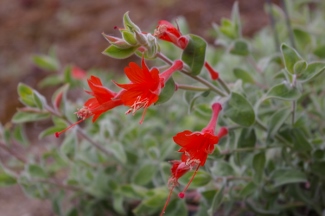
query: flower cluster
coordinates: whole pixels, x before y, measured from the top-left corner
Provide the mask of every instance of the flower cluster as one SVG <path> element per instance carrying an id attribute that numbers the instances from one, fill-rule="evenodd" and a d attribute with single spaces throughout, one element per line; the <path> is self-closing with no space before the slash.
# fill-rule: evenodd
<path id="1" fill-rule="evenodd" d="M 80 120 L 61 131 L 55 133 L 56 137 L 57 137 L 70 128 L 90 117 L 92 117 L 92 121 L 95 122 L 101 114 L 118 106 L 123 105 L 130 108 L 125 114 L 133 113 L 142 108 L 144 109 L 142 117 L 139 123 L 143 122 L 147 108 L 156 102 L 162 89 L 167 81 L 175 71 L 182 69 L 184 63 L 180 60 L 176 60 L 168 69 L 161 73 L 160 74 L 158 68 L 152 68 L 150 71 L 143 58 L 141 67 L 132 61 L 125 69 L 125 73 L 131 82 L 127 84 L 121 84 L 114 82 L 118 87 L 122 88 L 120 92 L 115 92 L 103 86 L 101 80 L 95 76 L 91 76 L 88 80 L 90 91 L 85 91 L 93 97 L 87 100 L 82 108 L 75 112 Z"/>
<path id="2" fill-rule="evenodd" d="M 220 110 L 221 112 L 222 107 L 220 103 L 214 103 L 212 106 L 212 116 L 210 121 L 208 125 L 201 131 L 191 132 L 193 131 L 186 130 L 177 134 L 173 138 L 174 142 L 182 148 L 177 151 L 181 153 L 181 159 L 172 161 L 171 173 L 172 174 L 168 182 L 170 188 L 170 192 L 164 207 L 162 211 L 161 215 L 163 215 L 168 203 L 174 189 L 178 184 L 179 178 L 189 171 L 194 169 L 194 172 L 191 178 L 183 190 L 183 191 L 178 194 L 179 198 L 184 198 L 186 189 L 187 190 L 195 176 L 200 166 L 204 166 L 208 156 L 210 154 L 214 151 L 214 146 L 218 143 L 221 138 L 227 135 L 228 131 L 226 127 L 221 127 L 217 135 L 215 135 L 215 130 L 218 117 Z"/>
<path id="3" fill-rule="evenodd" d="M 170 42 L 184 51 L 191 42 L 190 36 L 181 34 L 180 30 L 167 21 L 163 20 L 159 21 L 158 25 L 152 36 L 150 33 L 142 33 L 140 29 L 130 20 L 126 14 L 124 17 L 124 24 L 125 28 L 118 28 L 124 38 L 118 38 L 108 35 L 104 35 L 111 45 L 103 52 L 111 57 L 120 58 L 124 58 L 135 52 L 142 55 L 141 66 L 132 61 L 124 70 L 125 74 L 131 83 L 123 84 L 112 81 L 121 91 L 115 92 L 105 87 L 97 76 L 92 76 L 88 79 L 88 83 L 90 90 L 86 92 L 92 97 L 85 102 L 83 107 L 76 112 L 77 115 L 80 120 L 54 135 L 58 136 L 70 128 L 90 117 L 94 123 L 104 112 L 106 112 L 118 106 L 125 106 L 129 108 L 125 114 L 134 113 L 143 108 L 142 116 L 139 123 L 143 123 L 147 109 L 158 101 L 160 95 L 167 82 L 174 72 L 178 70 L 182 70 L 185 63 L 181 60 L 169 61 L 170 67 L 161 73 L 156 67 L 149 69 L 144 59 L 154 57 L 159 49 L 156 38 Z M 168 182 L 170 189 L 169 195 L 161 214 L 163 215 L 170 199 L 174 189 L 178 184 L 178 179 L 191 170 L 195 170 L 187 185 L 179 195 L 180 198 L 184 198 L 185 193 L 195 176 L 199 168 L 204 165 L 207 159 L 208 155 L 214 151 L 214 147 L 219 141 L 224 136 L 229 132 L 223 126 L 216 135 L 214 131 L 216 127 L 218 116 L 222 108 L 221 103 L 214 103 L 212 106 L 212 116 L 208 125 L 199 132 L 194 132 L 187 130 L 180 132 L 173 137 L 174 142 L 181 147 L 178 152 L 182 153 L 180 159 L 171 161 L 171 176 Z M 204 55 L 201 61 L 209 72 L 213 81 L 219 78 L 218 74 L 204 59 Z"/>

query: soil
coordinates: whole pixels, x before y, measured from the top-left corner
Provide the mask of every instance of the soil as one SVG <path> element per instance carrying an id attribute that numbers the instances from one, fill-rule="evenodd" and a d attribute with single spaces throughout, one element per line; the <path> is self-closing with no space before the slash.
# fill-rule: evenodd
<path id="1" fill-rule="evenodd" d="M 32 54 L 47 54 L 50 48 L 54 47 L 60 62 L 64 65 L 72 63 L 84 69 L 97 68 L 120 71 L 131 59 L 117 61 L 104 56 L 100 53 L 109 45 L 100 33 L 103 33 L 119 36 L 119 32 L 114 30 L 114 26 L 122 26 L 122 16 L 128 10 L 131 19 L 143 29 L 148 30 L 154 28 L 159 19 L 171 20 L 179 16 L 184 16 L 187 20 L 192 33 L 202 36 L 210 42 L 214 41 L 209 36 L 208 32 L 213 22 L 219 23 L 222 17 L 229 17 L 234 0 L 189 0 L 185 1 L 169 0 L 162 1 L 142 0 L 131 1 L 127 0 L 17 0 L 0 0 L 0 84 L 1 88 L 0 95 L 0 121 L 3 125 L 10 120 L 17 107 L 21 106 L 18 100 L 16 89 L 18 82 L 23 82 L 31 86 L 36 87 L 37 82 L 48 73 L 33 66 L 31 59 Z M 48 216 L 52 215 L 50 203 L 46 201 L 35 200 L 25 197 L 18 185 L 0 189 L 0 216 Z M 264 11 L 263 0 L 239 0 L 244 35 L 249 36 L 268 23 L 268 18 Z"/>

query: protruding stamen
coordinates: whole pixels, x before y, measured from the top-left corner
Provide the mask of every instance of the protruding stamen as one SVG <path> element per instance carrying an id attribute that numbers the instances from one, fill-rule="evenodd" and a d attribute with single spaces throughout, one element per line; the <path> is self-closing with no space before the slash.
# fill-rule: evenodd
<path id="1" fill-rule="evenodd" d="M 130 108 L 125 114 L 133 113 L 132 114 L 134 115 L 136 111 L 144 107 L 148 107 L 147 106 L 149 102 L 148 98 L 145 98 L 141 100 L 141 96 L 138 96 L 137 99 Z"/>
<path id="2" fill-rule="evenodd" d="M 55 133 L 55 135 L 57 138 L 63 133 L 76 125 L 85 120 L 83 119 L 82 119 L 78 121 L 73 124 L 72 124 L 66 128 L 60 131 Z"/>
<path id="3" fill-rule="evenodd" d="M 198 165 L 190 180 L 189 181 L 186 186 L 183 190 L 183 191 L 178 194 L 178 195 L 181 199 L 182 196 L 184 198 L 185 197 L 185 193 L 188 188 L 193 180 L 195 176 L 196 175 L 198 170 L 200 166 Z"/>

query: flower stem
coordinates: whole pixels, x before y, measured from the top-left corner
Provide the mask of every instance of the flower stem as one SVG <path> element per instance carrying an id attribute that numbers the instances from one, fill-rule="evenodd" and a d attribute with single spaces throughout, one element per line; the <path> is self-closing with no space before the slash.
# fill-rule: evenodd
<path id="1" fill-rule="evenodd" d="M 23 163 L 26 163 L 27 161 L 26 159 L 18 154 L 17 153 L 17 152 L 9 148 L 5 143 L 1 142 L 0 143 L 0 148 L 6 151 L 12 156 Z"/>
<path id="2" fill-rule="evenodd" d="M 180 84 L 178 84 L 177 87 L 179 89 L 187 90 L 192 91 L 206 91 L 210 89 L 208 88 L 200 87 L 188 85 Z"/>
<path id="3" fill-rule="evenodd" d="M 223 91 L 216 87 L 208 81 L 203 78 L 198 76 L 194 76 L 189 73 L 189 71 L 183 68 L 181 71 L 184 74 L 194 79 L 203 84 L 216 93 L 221 96 L 226 96 L 226 95 Z M 171 65 L 173 64 L 173 61 L 171 60 L 163 54 L 161 53 L 157 53 L 157 57 L 164 61 L 165 62 Z"/>

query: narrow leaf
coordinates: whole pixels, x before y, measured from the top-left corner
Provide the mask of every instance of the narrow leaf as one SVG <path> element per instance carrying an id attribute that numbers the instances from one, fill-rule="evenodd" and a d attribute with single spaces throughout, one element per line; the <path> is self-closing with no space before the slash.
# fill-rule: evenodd
<path id="1" fill-rule="evenodd" d="M 294 66 L 297 61 L 302 60 L 302 59 L 299 55 L 296 50 L 292 48 L 285 44 L 282 44 L 281 49 L 281 50 L 283 57 L 287 72 L 291 74 L 294 74 Z"/>
<path id="2" fill-rule="evenodd" d="M 103 54 L 116 59 L 124 59 L 129 57 L 134 54 L 138 47 L 132 47 L 124 49 L 119 48 L 113 45 L 111 45 L 101 53 Z"/>

